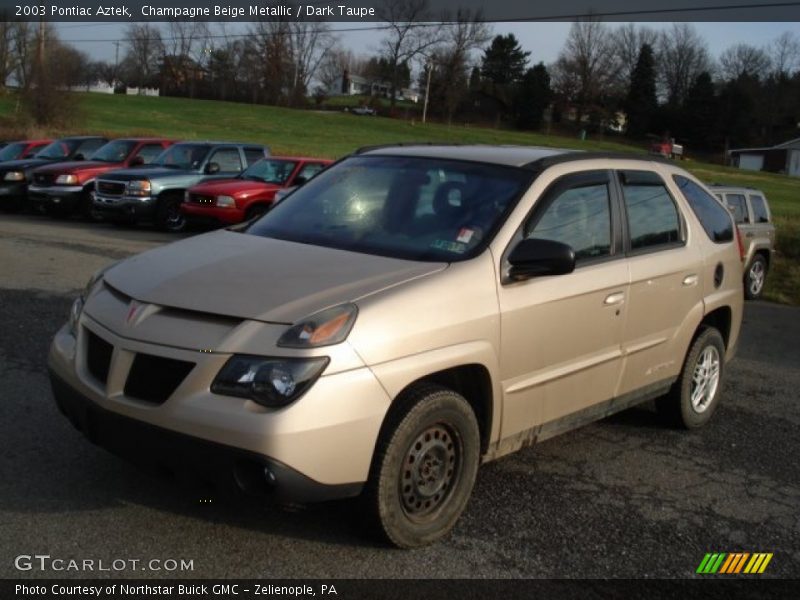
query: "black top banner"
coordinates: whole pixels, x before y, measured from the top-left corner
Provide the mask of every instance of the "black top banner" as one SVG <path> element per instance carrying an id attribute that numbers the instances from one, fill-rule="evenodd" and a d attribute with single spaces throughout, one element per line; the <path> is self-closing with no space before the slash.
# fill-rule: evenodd
<path id="1" fill-rule="evenodd" d="M 290 20 L 314 22 L 441 22 L 477 19 L 490 22 L 531 21 L 573 21 L 590 18 L 613 22 L 628 21 L 689 21 L 693 22 L 748 21 L 777 22 L 800 21 L 800 1 L 742 0 L 562 0 L 558 2 L 507 0 L 380 0 L 310 0 L 303 2 L 272 0 L 228 0 L 210 3 L 203 0 L 55 0 L 38 2 L 27 0 L 0 0 L 1 20 L 64 22 L 74 21 L 117 22 L 182 20 L 248 22 L 266 20 Z"/>

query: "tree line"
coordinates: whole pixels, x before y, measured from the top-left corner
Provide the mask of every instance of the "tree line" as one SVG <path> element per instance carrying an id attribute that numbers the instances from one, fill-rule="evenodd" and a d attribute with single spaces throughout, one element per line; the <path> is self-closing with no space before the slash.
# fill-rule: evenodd
<path id="1" fill-rule="evenodd" d="M 381 84 L 392 111 L 405 88 L 413 86 L 427 94 L 426 115 L 447 122 L 482 122 L 521 129 L 583 130 L 589 133 L 616 131 L 635 139 L 671 136 L 695 150 L 715 152 L 735 146 L 773 144 L 796 136 L 800 115 L 800 40 L 787 31 L 763 48 L 737 42 L 715 58 L 693 26 L 684 22 L 660 30 L 634 24 L 612 27 L 594 19 L 573 23 L 557 59 L 550 64 L 535 60 L 512 34 L 496 35 L 479 14 L 462 11 L 437 17 L 429 13 L 426 0 L 397 0 L 383 10 L 379 47 L 372 56 L 356 56 L 328 24 L 282 20 L 254 22 L 244 31 L 229 31 L 229 24 L 173 21 L 162 28 L 146 23 L 129 24 L 116 48 L 114 61 L 91 61 L 86 54 L 61 41 L 49 24 L 0 22 L 0 82 L 14 82 L 30 99 L 36 120 L 45 122 L 53 108 L 41 91 L 47 88 L 90 85 L 95 82 L 142 88 L 160 88 L 160 94 L 300 107 L 338 92 L 344 74 Z"/>

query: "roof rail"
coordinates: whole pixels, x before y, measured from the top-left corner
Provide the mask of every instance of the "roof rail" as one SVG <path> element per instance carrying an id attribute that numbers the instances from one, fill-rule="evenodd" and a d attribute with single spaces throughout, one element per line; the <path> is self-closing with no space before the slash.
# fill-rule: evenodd
<path id="1" fill-rule="evenodd" d="M 567 149 L 563 153 L 541 158 L 523 166 L 530 168 L 546 168 L 558 164 L 579 160 L 604 159 L 636 160 L 644 162 L 656 162 L 664 164 L 674 164 L 672 161 L 660 155 L 654 154 L 646 154 L 604 151 L 589 151 L 571 150 Z"/>
<path id="2" fill-rule="evenodd" d="M 401 142 L 382 144 L 363 146 L 356 149 L 352 154 L 361 154 L 370 151 L 396 147 L 423 146 L 461 146 L 465 145 L 464 143 L 452 142 L 424 141 L 418 141 L 416 142 Z"/>

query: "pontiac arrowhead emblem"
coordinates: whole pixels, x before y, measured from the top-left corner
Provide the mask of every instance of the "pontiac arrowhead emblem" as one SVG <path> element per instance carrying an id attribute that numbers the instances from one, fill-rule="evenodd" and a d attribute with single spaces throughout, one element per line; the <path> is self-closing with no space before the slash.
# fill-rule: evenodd
<path id="1" fill-rule="evenodd" d="M 126 325 L 131 325 L 135 321 L 138 314 L 143 305 L 133 299 L 130 303 L 129 308 L 126 319 Z"/>

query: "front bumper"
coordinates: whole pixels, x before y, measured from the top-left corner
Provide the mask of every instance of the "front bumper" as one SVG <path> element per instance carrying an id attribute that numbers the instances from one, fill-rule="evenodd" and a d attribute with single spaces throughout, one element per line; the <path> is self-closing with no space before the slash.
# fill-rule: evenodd
<path id="1" fill-rule="evenodd" d="M 235 224 L 241 222 L 245 219 L 245 212 L 239 208 L 233 207 L 228 208 L 222 207 L 204 205 L 188 202 L 181 203 L 181 212 L 191 221 L 227 224 Z"/>
<path id="2" fill-rule="evenodd" d="M 0 181 L 0 204 L 13 201 L 17 202 L 26 197 L 27 193 L 27 182 L 12 182 Z"/>
<path id="3" fill-rule="evenodd" d="M 105 196 L 95 192 L 93 204 L 94 211 L 100 215 L 112 218 L 136 221 L 143 220 L 151 220 L 155 217 L 156 202 L 156 198 L 151 196 L 146 197 L 122 196 Z"/>
<path id="4" fill-rule="evenodd" d="M 31 204 L 36 208 L 45 207 L 62 207 L 67 210 L 71 210 L 77 207 L 83 196 L 84 190 L 82 186 L 69 186 L 65 185 L 57 186 L 39 186 L 31 184 L 28 188 L 28 197 Z"/>
<path id="5" fill-rule="evenodd" d="M 230 354 L 201 353 L 121 338 L 84 316 L 77 340 L 66 326 L 55 336 L 48 360 L 54 395 L 58 406 L 91 441 L 134 462 L 162 466 L 177 472 L 185 472 L 223 487 L 233 487 L 250 492 L 263 491 L 285 501 L 310 502 L 357 496 L 365 483 L 379 431 L 390 400 L 368 367 L 362 367 L 322 376 L 304 396 L 290 406 L 276 410 L 267 409 L 248 400 L 212 394 L 208 385 Z M 194 360 L 197 364 L 163 405 L 148 404 L 126 395 L 125 386 L 133 356 L 139 353 Z M 107 383 L 93 379 L 86 366 L 87 329 L 100 336 L 115 347 Z"/>

